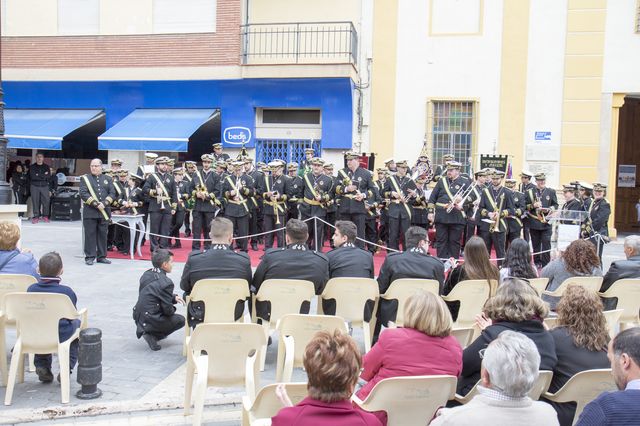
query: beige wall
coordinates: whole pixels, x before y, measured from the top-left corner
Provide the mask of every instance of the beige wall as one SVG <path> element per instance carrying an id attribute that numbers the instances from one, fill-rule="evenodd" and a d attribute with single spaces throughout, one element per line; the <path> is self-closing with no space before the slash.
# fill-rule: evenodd
<path id="1" fill-rule="evenodd" d="M 360 0 L 308 0 L 304 1 L 298 0 L 249 0 L 249 23 L 273 23 L 333 21 L 351 21 L 357 26 L 361 18 L 361 11 Z"/>
<path id="2" fill-rule="evenodd" d="M 3 19 L 2 35 L 12 36 L 13 35 L 36 35 L 40 36 L 57 34 L 57 0 L 3 0 L 6 8 L 6 15 Z"/>
<path id="3" fill-rule="evenodd" d="M 100 2 L 100 34 L 147 34 L 152 32 L 152 14 L 153 0 L 109 0 Z"/>

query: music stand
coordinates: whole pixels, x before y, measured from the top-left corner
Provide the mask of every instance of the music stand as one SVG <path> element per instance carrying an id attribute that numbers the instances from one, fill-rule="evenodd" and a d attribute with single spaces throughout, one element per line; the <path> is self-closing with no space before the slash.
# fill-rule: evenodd
<path id="1" fill-rule="evenodd" d="M 570 243 L 580 238 L 581 226 L 588 216 L 589 213 L 584 211 L 570 210 L 557 210 L 548 214 L 546 217 L 549 223 L 557 223 L 558 229 L 557 248 L 560 250 L 565 250 Z"/>

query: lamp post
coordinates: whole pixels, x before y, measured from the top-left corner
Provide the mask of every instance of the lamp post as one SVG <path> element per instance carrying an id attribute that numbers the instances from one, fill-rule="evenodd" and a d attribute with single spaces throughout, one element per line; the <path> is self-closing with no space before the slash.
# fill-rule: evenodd
<path id="1" fill-rule="evenodd" d="M 2 43 L 0 38 L 0 205 L 11 204 L 11 190 L 9 185 L 6 181 L 7 153 L 7 145 L 8 141 L 5 136 L 4 111 L 4 104 L 3 97 L 4 93 L 2 89 L 1 56 Z M 1 27 L 0 32 L 1 34 Z"/>

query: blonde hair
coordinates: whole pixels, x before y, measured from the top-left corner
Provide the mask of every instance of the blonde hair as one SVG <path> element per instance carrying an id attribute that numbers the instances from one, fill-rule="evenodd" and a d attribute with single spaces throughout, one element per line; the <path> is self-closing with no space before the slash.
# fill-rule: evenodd
<path id="1" fill-rule="evenodd" d="M 404 310 L 404 327 L 408 328 L 412 328 L 434 337 L 445 337 L 450 335 L 453 325 L 453 321 L 449 309 L 441 298 L 429 292 L 423 291 L 419 291 L 409 297 L 405 303 Z"/>
<path id="2" fill-rule="evenodd" d="M 493 321 L 500 320 L 514 322 L 520 322 L 538 318 L 542 319 L 547 316 L 549 310 L 548 306 L 538 295 L 531 285 L 521 280 L 515 278 L 506 280 L 498 287 L 497 294 L 486 301 L 483 311 Z"/>
<path id="3" fill-rule="evenodd" d="M 20 228 L 15 223 L 6 221 L 2 221 L 0 224 L 0 249 L 5 251 L 12 250 L 16 249 L 18 242 L 20 238 Z"/>

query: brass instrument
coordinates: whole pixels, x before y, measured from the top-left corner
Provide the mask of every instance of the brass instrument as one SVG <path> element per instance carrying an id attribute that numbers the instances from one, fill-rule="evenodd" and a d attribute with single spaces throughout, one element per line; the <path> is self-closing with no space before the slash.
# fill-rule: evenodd
<path id="1" fill-rule="evenodd" d="M 447 213 L 450 213 L 457 204 L 458 206 L 458 204 L 455 200 L 461 197 L 462 194 L 464 194 L 465 187 L 461 187 L 456 193 L 450 203 L 446 210 Z"/>
<path id="2" fill-rule="evenodd" d="M 165 197 L 162 195 L 163 193 L 162 187 L 158 184 L 157 186 L 156 184 L 156 202 L 158 202 L 160 203 L 160 207 L 163 211 L 165 208 L 164 201 Z"/>
<path id="3" fill-rule="evenodd" d="M 273 191 L 271 196 L 276 198 L 276 201 L 273 201 L 273 208 L 274 214 L 276 217 L 276 222 L 274 222 L 278 225 L 281 223 L 280 220 L 278 212 L 279 206 L 277 200 L 278 196 L 279 198 L 279 194 L 277 191 Z"/>
<path id="4" fill-rule="evenodd" d="M 499 230 L 499 225 L 501 217 L 503 205 L 504 205 L 504 193 L 502 193 L 500 199 L 501 197 L 496 213 L 496 217 L 492 221 L 492 222 L 489 227 L 489 232 L 491 233 L 495 232 L 497 227 Z"/>
<path id="5" fill-rule="evenodd" d="M 328 202 L 323 199 L 324 192 L 319 186 L 317 181 L 315 181 L 313 187 L 313 191 L 320 196 L 321 200 L 319 202 L 321 207 L 326 208 L 328 207 Z"/>
<path id="6" fill-rule="evenodd" d="M 547 223 L 545 210 L 548 212 L 548 208 L 538 207 L 535 210 L 536 218 L 542 223 Z M 542 206 L 542 202 L 538 195 L 536 195 L 535 198 L 534 202 L 536 203 L 540 203 Z"/>

